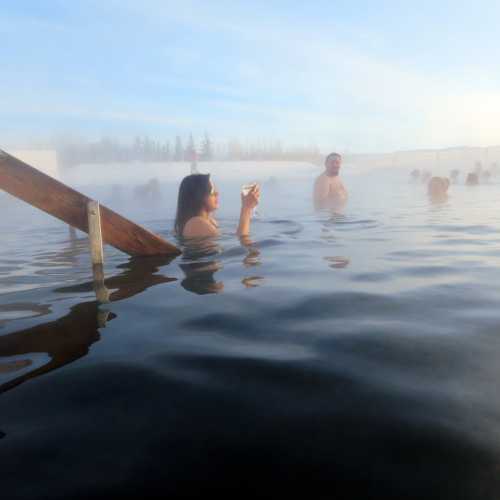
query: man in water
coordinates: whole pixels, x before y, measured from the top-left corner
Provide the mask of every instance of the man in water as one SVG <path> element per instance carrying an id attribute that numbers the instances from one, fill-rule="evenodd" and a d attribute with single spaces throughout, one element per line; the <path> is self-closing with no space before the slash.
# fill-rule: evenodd
<path id="1" fill-rule="evenodd" d="M 315 209 L 333 208 L 334 209 L 342 208 L 347 201 L 348 194 L 339 176 L 339 172 L 341 167 L 342 159 L 341 155 L 337 153 L 330 153 L 325 160 L 325 171 L 316 179 L 314 187 L 314 203 Z"/>
<path id="2" fill-rule="evenodd" d="M 450 184 L 449 178 L 433 176 L 430 180 L 428 184 L 428 194 L 432 202 L 443 202 L 447 200 L 448 195 L 448 191 Z"/>

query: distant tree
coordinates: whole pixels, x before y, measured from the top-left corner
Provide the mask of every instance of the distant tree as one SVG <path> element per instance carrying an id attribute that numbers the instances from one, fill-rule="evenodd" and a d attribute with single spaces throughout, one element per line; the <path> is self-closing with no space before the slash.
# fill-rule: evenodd
<path id="1" fill-rule="evenodd" d="M 214 158 L 219 159 L 223 159 L 227 157 L 227 153 L 225 144 L 221 143 L 215 143 L 213 148 L 214 150 Z"/>
<path id="2" fill-rule="evenodd" d="M 134 160 L 139 160 L 143 157 L 142 156 L 143 147 L 141 138 L 137 136 L 134 141 L 134 143 L 132 149 L 132 155 Z"/>
<path id="3" fill-rule="evenodd" d="M 171 159 L 170 142 L 167 140 L 166 140 L 162 148 L 161 157 L 162 161 L 168 161 Z"/>
<path id="4" fill-rule="evenodd" d="M 240 160 L 242 157 L 242 147 L 239 141 L 235 139 L 231 139 L 233 140 L 230 140 L 227 147 L 227 151 L 228 159 L 233 160 Z"/>
<path id="5" fill-rule="evenodd" d="M 213 152 L 212 143 L 207 133 L 205 133 L 205 136 L 201 146 L 200 159 L 200 160 L 205 161 L 209 161 L 213 159 Z"/>
<path id="6" fill-rule="evenodd" d="M 143 156 L 142 160 L 147 162 L 152 161 L 153 161 L 154 157 L 154 142 L 150 138 L 146 136 L 143 140 Z"/>
<path id="7" fill-rule="evenodd" d="M 152 161 L 161 161 L 162 147 L 159 141 L 152 141 Z"/>
<path id="8" fill-rule="evenodd" d="M 196 148 L 194 139 L 192 134 L 190 133 L 187 146 L 186 147 L 184 155 L 184 160 L 187 161 L 195 161 L 196 159 Z"/>
<path id="9" fill-rule="evenodd" d="M 176 136 L 174 158 L 175 161 L 182 161 L 183 159 L 183 148 L 181 138 L 178 136 Z"/>
<path id="10" fill-rule="evenodd" d="M 212 142 L 209 134 L 205 133 L 198 150 L 192 134 L 188 136 L 185 149 L 180 136 L 176 137 L 174 143 L 167 141 L 162 142 L 146 137 L 137 137 L 127 145 L 123 145 L 114 138 L 104 137 L 94 142 L 74 141 L 66 141 L 56 145 L 61 163 L 66 166 L 70 166 L 82 163 L 97 163 L 118 162 L 134 160 L 149 162 L 186 161 L 192 163 L 192 170 L 195 171 L 197 159 L 205 161 L 214 159 L 243 161 L 248 160 L 288 160 L 322 162 L 321 152 L 315 143 L 285 146 L 279 140 L 261 139 L 255 142 L 240 142 L 236 138 L 226 142 Z M 492 164 L 491 160 L 486 164 L 491 166 L 492 174 L 499 173 L 499 166 L 496 162 Z M 486 169 L 485 164 L 477 161 L 475 166 L 478 174 Z"/>
<path id="11" fill-rule="evenodd" d="M 283 147 L 281 141 L 277 141 L 274 146 L 274 154 L 273 156 L 277 159 L 281 158 L 283 154 Z"/>

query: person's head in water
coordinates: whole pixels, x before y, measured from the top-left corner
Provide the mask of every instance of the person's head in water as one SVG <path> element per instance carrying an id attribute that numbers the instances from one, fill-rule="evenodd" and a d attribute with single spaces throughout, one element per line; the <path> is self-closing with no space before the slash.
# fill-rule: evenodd
<path id="1" fill-rule="evenodd" d="M 428 184 L 428 193 L 431 198 L 436 199 L 444 199 L 447 195 L 450 184 L 450 180 L 448 178 L 440 177 L 434 177 L 431 178 Z"/>
<path id="2" fill-rule="evenodd" d="M 218 194 L 211 180 L 209 174 L 192 174 L 184 178 L 181 183 L 179 189 L 176 219 L 175 222 L 175 230 L 178 235 L 183 234 L 185 224 L 192 218 L 204 214 L 209 214 L 218 208 Z"/>
<path id="3" fill-rule="evenodd" d="M 330 153 L 325 159 L 325 172 L 327 176 L 333 177 L 338 175 L 341 167 L 342 159 L 341 155 L 337 153 Z"/>
<path id="4" fill-rule="evenodd" d="M 472 172 L 468 174 L 466 180 L 466 185 L 470 186 L 474 186 L 479 184 L 479 177 L 477 173 L 473 172 Z"/>

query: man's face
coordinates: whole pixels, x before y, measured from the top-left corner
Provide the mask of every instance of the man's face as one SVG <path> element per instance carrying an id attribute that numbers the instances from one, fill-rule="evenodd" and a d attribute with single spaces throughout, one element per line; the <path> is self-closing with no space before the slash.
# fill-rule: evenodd
<path id="1" fill-rule="evenodd" d="M 337 176 L 339 173 L 341 166 L 342 160 L 340 156 L 336 156 L 329 158 L 326 164 L 326 174 L 329 176 Z"/>

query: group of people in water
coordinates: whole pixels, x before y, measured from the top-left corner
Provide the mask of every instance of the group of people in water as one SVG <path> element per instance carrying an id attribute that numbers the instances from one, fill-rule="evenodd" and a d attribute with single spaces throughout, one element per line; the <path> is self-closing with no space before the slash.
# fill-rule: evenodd
<path id="1" fill-rule="evenodd" d="M 177 212 L 175 223 L 175 231 L 178 236 L 189 239 L 196 238 L 213 237 L 219 235 L 219 228 L 213 214 L 219 205 L 219 194 L 216 187 L 208 174 L 193 173 L 182 180 L 179 190 Z M 316 179 L 314 184 L 313 199 L 315 209 L 328 209 L 338 211 L 344 207 L 348 199 L 348 193 L 340 177 L 340 172 L 342 164 L 342 156 L 337 153 L 331 153 L 325 158 L 324 171 Z M 442 201 L 447 199 L 448 191 L 451 184 L 457 184 L 460 176 L 460 171 L 456 169 L 452 170 L 449 177 L 434 176 L 428 171 L 415 169 L 410 173 L 411 181 L 416 182 L 421 182 L 427 186 L 427 191 L 430 198 L 435 201 Z M 245 237 L 249 235 L 253 210 L 258 205 L 260 197 L 260 188 L 258 184 L 254 184 L 248 189 L 242 191 L 240 216 L 236 232 L 238 236 Z M 488 182 L 491 177 L 500 172 L 496 163 L 492 164 L 491 170 L 483 170 L 481 163 L 477 161 L 474 172 L 467 173 L 465 185 L 476 185 L 482 182 Z"/>
<path id="2" fill-rule="evenodd" d="M 420 182 L 427 185 L 428 194 L 433 199 L 441 200 L 447 197 L 448 190 L 451 184 L 458 184 L 461 173 L 459 169 L 453 169 L 450 173 L 449 177 L 440 177 L 434 176 L 427 170 L 420 171 L 419 169 L 414 169 L 410 174 L 410 178 L 412 182 Z M 497 163 L 493 163 L 490 169 L 483 169 L 481 162 L 476 162 L 474 170 L 468 173 L 465 178 L 465 185 L 470 186 L 475 186 L 481 183 L 487 183 L 495 176 L 499 174 L 499 169 Z"/>
<path id="3" fill-rule="evenodd" d="M 219 194 L 209 174 L 194 173 L 185 177 L 180 184 L 174 230 L 179 237 L 190 239 L 219 236 L 219 227 L 213 215 L 219 206 Z M 340 209 L 347 203 L 348 193 L 339 176 L 343 157 L 337 153 L 332 153 L 325 158 L 325 170 L 316 180 L 314 186 L 314 205 L 316 209 Z M 249 236 L 252 213 L 260 200 L 260 188 L 259 184 L 254 184 L 241 192 L 241 207 L 239 221 L 236 231 L 237 235 L 241 237 Z"/>

